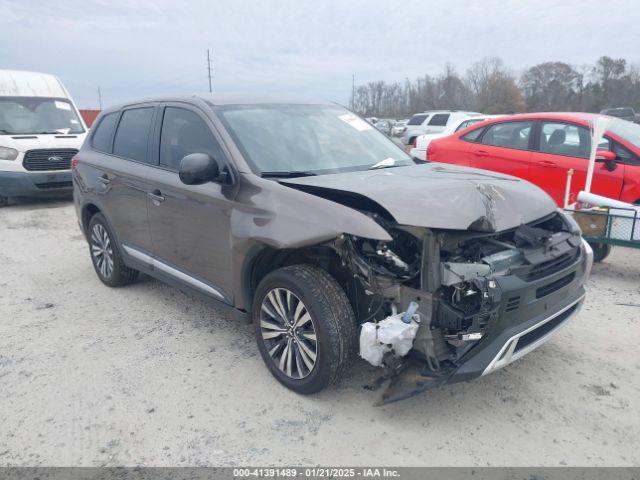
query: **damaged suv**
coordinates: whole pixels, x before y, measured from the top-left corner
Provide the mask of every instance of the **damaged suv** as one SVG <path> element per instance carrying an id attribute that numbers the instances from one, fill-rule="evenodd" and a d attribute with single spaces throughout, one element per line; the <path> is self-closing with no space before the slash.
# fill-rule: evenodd
<path id="1" fill-rule="evenodd" d="M 104 110 L 72 164 L 75 206 L 96 273 L 102 282 L 114 288 L 133 282 L 141 272 L 222 303 L 253 322 L 258 348 L 270 372 L 286 387 L 303 394 L 316 392 L 342 377 L 357 353 L 385 370 L 383 376 L 396 386 L 409 379 L 408 391 L 387 391 L 387 402 L 444 383 L 472 379 L 496 370 L 534 349 L 579 311 L 585 297 L 584 284 L 591 268 L 592 254 L 572 219 L 557 209 L 552 199 L 530 183 L 502 174 L 442 164 L 418 164 L 368 123 L 343 108 L 332 104 L 225 101 L 191 97 L 152 100 Z"/>

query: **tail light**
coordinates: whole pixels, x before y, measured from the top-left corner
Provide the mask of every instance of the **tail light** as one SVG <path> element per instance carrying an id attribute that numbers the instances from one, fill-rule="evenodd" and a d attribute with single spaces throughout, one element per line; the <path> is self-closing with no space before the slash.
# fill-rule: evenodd
<path id="1" fill-rule="evenodd" d="M 425 156 L 427 161 L 434 161 L 435 159 L 435 153 L 437 148 L 435 143 L 433 141 L 429 143 L 429 144 L 426 151 L 426 155 Z"/>
<path id="2" fill-rule="evenodd" d="M 79 157 L 80 156 L 76 155 L 72 157 L 70 167 L 73 171 L 77 166 L 79 161 Z"/>

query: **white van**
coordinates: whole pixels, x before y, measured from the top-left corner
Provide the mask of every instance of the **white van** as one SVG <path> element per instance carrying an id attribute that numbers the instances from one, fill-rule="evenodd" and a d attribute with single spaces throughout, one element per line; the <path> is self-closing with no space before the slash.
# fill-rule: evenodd
<path id="1" fill-rule="evenodd" d="M 60 191 L 72 191 L 72 186 L 70 166 L 72 158 L 80 148 L 85 138 L 87 129 L 67 90 L 58 77 L 48 74 L 22 71 L 0 70 L 0 206 L 6 205 L 10 196 L 31 196 Z"/>

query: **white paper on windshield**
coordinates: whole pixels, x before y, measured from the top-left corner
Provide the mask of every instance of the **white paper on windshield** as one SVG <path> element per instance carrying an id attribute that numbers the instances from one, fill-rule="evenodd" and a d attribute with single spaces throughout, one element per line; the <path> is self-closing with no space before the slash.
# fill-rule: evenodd
<path id="1" fill-rule="evenodd" d="M 364 131 L 369 130 L 373 128 L 370 124 L 354 115 L 349 113 L 338 116 L 340 119 L 354 128 L 359 131 Z"/>
<path id="2" fill-rule="evenodd" d="M 68 103 L 59 101 L 55 101 L 55 106 L 57 109 L 66 110 L 71 110 L 71 106 Z"/>

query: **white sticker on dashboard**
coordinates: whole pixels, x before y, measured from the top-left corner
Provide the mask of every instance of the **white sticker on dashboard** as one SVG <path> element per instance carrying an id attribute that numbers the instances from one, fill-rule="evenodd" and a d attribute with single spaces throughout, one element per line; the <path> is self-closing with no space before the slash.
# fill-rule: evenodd
<path id="1" fill-rule="evenodd" d="M 364 131 L 369 130 L 373 128 L 370 124 L 351 113 L 347 113 L 339 116 L 340 119 L 354 128 L 359 131 Z"/>
<path id="2" fill-rule="evenodd" d="M 57 109 L 66 110 L 71 110 L 71 105 L 65 102 L 59 101 L 55 101 L 55 106 Z"/>

